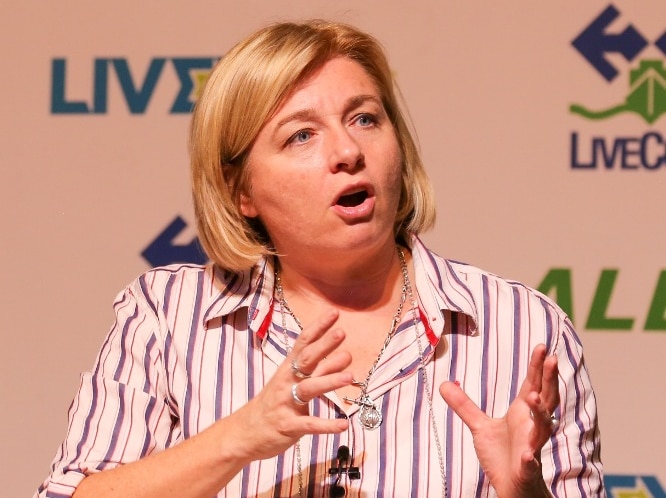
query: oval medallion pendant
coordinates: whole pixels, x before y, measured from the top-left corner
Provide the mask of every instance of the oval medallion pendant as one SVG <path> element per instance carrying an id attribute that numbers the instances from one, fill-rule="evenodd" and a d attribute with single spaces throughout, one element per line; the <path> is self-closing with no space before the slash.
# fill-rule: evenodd
<path id="1" fill-rule="evenodd" d="M 359 419 L 360 423 L 367 429 L 372 430 L 377 429 L 381 425 L 382 421 L 382 416 L 378 409 L 373 405 L 364 405 L 361 409 Z"/>

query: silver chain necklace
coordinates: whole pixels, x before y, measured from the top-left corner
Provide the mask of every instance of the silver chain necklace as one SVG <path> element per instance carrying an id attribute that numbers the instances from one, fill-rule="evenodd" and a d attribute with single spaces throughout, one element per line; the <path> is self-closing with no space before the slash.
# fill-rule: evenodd
<path id="1" fill-rule="evenodd" d="M 285 308 L 295 320 L 300 330 L 304 329 L 303 328 L 300 322 L 289 308 L 285 300 L 280 278 L 279 271 L 276 264 L 275 277 L 275 290 L 280 307 L 282 331 L 287 357 L 291 352 L 291 348 L 287 332 Z M 302 458 L 300 448 L 300 439 L 294 445 L 295 450 L 296 462 L 298 477 L 298 494 L 299 498 L 303 498 L 303 483 Z"/>
<path id="2" fill-rule="evenodd" d="M 380 350 L 364 381 L 360 382 L 354 379 L 353 384 L 360 388 L 361 392 L 357 398 L 352 399 L 348 397 L 342 397 L 345 401 L 356 404 L 360 407 L 359 421 L 364 428 L 371 430 L 377 429 L 382 424 L 382 416 L 375 403 L 367 393 L 367 391 L 371 377 L 375 372 L 380 360 L 387 348 L 394 335 L 400 320 L 402 313 L 403 306 L 407 297 L 407 286 L 408 282 L 405 278 L 406 273 L 404 271 L 406 265 L 403 254 L 401 249 L 397 249 L 403 271 L 403 285 L 399 302 L 398 307 L 392 318 L 390 329 Z"/>
<path id="3" fill-rule="evenodd" d="M 447 498 L 448 494 L 448 489 L 446 479 L 446 473 L 442 448 L 437 427 L 432 400 L 432 393 L 427 372 L 423 346 L 418 331 L 418 318 L 417 314 L 418 304 L 413 293 L 407 269 L 406 264 L 402 265 L 403 277 L 407 287 L 411 305 L 411 311 L 418 350 L 423 381 L 433 433 L 438 456 L 438 460 L 442 484 L 442 497 Z M 404 256 L 400 250 L 401 259 L 404 263 Z"/>
<path id="4" fill-rule="evenodd" d="M 414 296 L 412 289 L 407 266 L 402 248 L 398 247 L 397 251 L 399 257 L 403 279 L 403 286 L 398 307 L 392 319 L 391 326 L 380 351 L 363 382 L 354 380 L 353 383 L 362 389 L 360 395 L 354 399 L 344 397 L 344 401 L 353 402 L 361 407 L 359 419 L 362 426 L 370 430 L 378 428 L 382 422 L 382 416 L 374 402 L 367 393 L 370 378 L 374 373 L 397 328 L 407 296 L 410 297 L 411 311 L 418 349 L 421 369 L 432 428 L 437 451 L 442 483 L 442 497 L 447 498 L 448 493 L 443 452 L 435 419 L 432 401 L 432 391 L 429 384 L 424 355 L 424 351 L 418 331 L 418 316 L 416 312 L 418 305 Z M 275 288 L 276 296 L 281 308 L 281 322 L 287 356 L 291 351 L 286 326 L 286 316 L 285 311 L 293 318 L 302 332 L 303 326 L 289 306 L 284 295 L 279 270 L 276 265 L 275 276 Z M 295 445 L 296 460 L 298 476 L 298 498 L 303 498 L 303 485 L 302 462 L 299 440 Z"/>
<path id="5" fill-rule="evenodd" d="M 398 252 L 402 271 L 403 283 L 398 307 L 392 318 L 390 329 L 379 352 L 370 369 L 364 381 L 353 380 L 352 384 L 360 388 L 361 392 L 357 398 L 342 397 L 346 402 L 357 404 L 360 408 L 359 421 L 364 428 L 371 430 L 377 429 L 382 424 L 382 416 L 374 401 L 370 397 L 367 392 L 370 380 L 372 376 L 375 372 L 380 360 L 394 335 L 400 320 L 402 313 L 403 306 L 407 298 L 408 292 L 408 276 L 406 264 L 402 250 L 399 247 Z M 294 319 L 302 331 L 302 325 L 290 308 L 284 295 L 279 272 L 276 269 L 275 284 L 276 294 L 282 310 L 286 310 Z"/>

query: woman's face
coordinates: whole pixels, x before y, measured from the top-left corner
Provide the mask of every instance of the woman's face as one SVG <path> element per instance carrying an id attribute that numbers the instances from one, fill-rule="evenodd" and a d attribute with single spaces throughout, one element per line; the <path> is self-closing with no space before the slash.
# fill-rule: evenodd
<path id="1" fill-rule="evenodd" d="M 295 254 L 307 250 L 312 257 L 333 250 L 370 249 L 393 239 L 393 228 L 401 191 L 401 153 L 394 129 L 383 107 L 380 94 L 373 81 L 359 64 L 347 58 L 339 57 L 329 61 L 309 78 L 301 83 L 261 130 L 249 154 L 249 189 L 241 197 L 241 211 L 245 217 L 259 217 L 279 254 Z"/>

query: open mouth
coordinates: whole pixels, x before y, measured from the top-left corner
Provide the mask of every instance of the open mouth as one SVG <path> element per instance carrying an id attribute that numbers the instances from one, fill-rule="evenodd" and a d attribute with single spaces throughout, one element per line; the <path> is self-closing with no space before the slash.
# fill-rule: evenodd
<path id="1" fill-rule="evenodd" d="M 337 201 L 336 204 L 343 207 L 354 207 L 359 205 L 363 203 L 368 197 L 368 192 L 365 190 L 364 190 L 341 196 Z"/>

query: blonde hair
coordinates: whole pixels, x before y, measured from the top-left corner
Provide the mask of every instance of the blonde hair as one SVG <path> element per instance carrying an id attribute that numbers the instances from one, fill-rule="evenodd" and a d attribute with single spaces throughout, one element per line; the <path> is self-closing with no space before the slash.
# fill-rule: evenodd
<path id="1" fill-rule="evenodd" d="M 276 111 L 297 85 L 331 59 L 340 56 L 350 58 L 361 65 L 378 87 L 385 109 L 395 129 L 403 159 L 401 196 L 394 228 L 395 237 L 406 239 L 409 232 L 417 233 L 432 227 L 435 216 L 435 203 L 432 188 L 421 161 L 417 148 L 398 103 L 395 86 L 386 57 L 379 43 L 371 36 L 345 24 L 318 20 L 299 23 L 279 23 L 260 30 L 235 46 L 214 67 L 195 107 L 191 124 L 190 147 L 193 200 L 200 243 L 209 257 L 219 266 L 232 272 L 241 272 L 253 266 L 261 257 L 272 253 L 270 242 L 259 220 L 245 218 L 240 211 L 240 195 L 249 185 L 247 159 L 255 139 L 266 122 Z"/>

